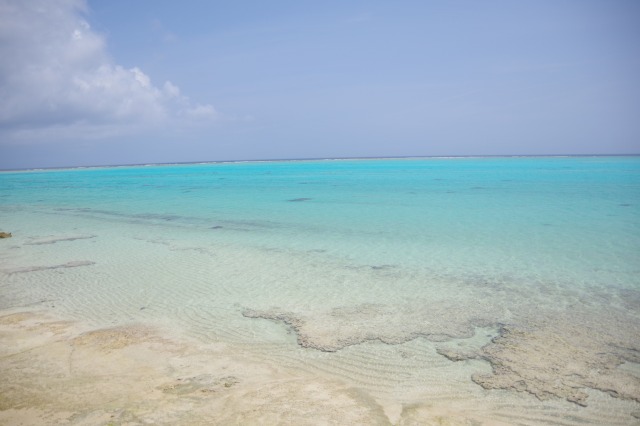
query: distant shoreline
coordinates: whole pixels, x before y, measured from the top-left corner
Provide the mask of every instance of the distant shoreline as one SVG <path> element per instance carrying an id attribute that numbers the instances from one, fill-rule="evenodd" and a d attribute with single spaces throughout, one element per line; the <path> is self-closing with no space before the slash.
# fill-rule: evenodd
<path id="1" fill-rule="evenodd" d="M 22 172 L 45 171 L 89 169 L 112 168 L 141 167 L 173 166 L 180 165 L 234 164 L 237 163 L 278 163 L 295 162 L 336 161 L 355 161 L 388 160 L 450 159 L 515 158 L 582 158 L 627 157 L 639 157 L 640 153 L 635 154 L 549 154 L 513 155 L 504 154 L 498 155 L 448 155 L 426 156 L 394 156 L 372 157 L 361 156 L 357 157 L 331 157 L 287 158 L 222 160 L 200 161 L 170 162 L 117 164 L 65 166 L 40 167 L 28 168 L 0 169 L 0 173 L 7 172 Z"/>

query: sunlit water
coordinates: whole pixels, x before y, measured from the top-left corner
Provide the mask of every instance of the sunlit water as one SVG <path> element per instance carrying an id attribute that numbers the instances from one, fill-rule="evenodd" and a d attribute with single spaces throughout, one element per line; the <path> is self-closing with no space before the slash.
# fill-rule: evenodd
<path id="1" fill-rule="evenodd" d="M 546 158 L 459 158 L 302 161 L 172 165 L 0 172 L 0 231 L 13 232 L 13 238 L 0 241 L 0 308 L 43 306 L 97 326 L 142 322 L 174 327 L 203 342 L 220 341 L 243 348 L 257 358 L 337 378 L 382 400 L 407 405 L 442 400 L 471 400 L 486 405 L 505 421 L 512 417 L 552 423 L 569 412 L 573 421 L 633 422 L 629 413 L 640 409 L 634 400 L 640 380 L 635 374 L 634 341 L 640 344 L 638 312 L 640 295 L 640 157 L 552 157 Z M 515 387 L 489 385 L 471 376 L 492 374 L 492 364 L 482 357 L 466 356 L 458 363 L 440 354 L 449 347 L 480 351 L 507 326 L 552 336 L 577 334 L 559 328 L 568 323 L 577 330 L 588 327 L 595 340 L 570 342 L 587 366 L 602 348 L 624 347 L 628 352 L 613 350 L 611 368 L 628 367 L 621 379 L 631 390 L 620 399 L 599 391 L 609 385 L 574 385 L 588 394 L 587 408 L 566 401 L 561 391 L 541 400 L 533 383 L 524 393 Z M 548 350 L 564 358 L 567 348 L 550 341 Z M 484 354 L 497 365 L 511 354 Z M 574 374 L 568 370 L 557 374 L 565 378 Z"/>

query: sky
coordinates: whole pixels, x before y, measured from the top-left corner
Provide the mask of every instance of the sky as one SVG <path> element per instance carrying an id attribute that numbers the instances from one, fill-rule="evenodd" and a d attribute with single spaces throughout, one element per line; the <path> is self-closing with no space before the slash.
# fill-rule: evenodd
<path id="1" fill-rule="evenodd" d="M 635 0 L 539 0 L 301 1 L 135 0 L 0 0 L 0 169 L 94 165 L 263 159 L 399 156 L 583 154 L 640 154 L 640 2 Z"/>

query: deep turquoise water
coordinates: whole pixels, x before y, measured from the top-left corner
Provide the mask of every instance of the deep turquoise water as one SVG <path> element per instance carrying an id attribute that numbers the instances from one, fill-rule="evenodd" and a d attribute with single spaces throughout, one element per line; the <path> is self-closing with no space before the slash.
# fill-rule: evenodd
<path id="1" fill-rule="evenodd" d="M 505 361 L 527 363 L 523 355 L 540 336 L 578 336 L 562 347 L 551 338 L 548 351 L 567 358 L 567 349 L 586 365 L 596 365 L 610 377 L 620 365 L 635 366 L 639 361 L 630 355 L 639 343 L 640 273 L 640 157 L 494 157 L 264 162 L 163 165 L 8 172 L 0 173 L 0 230 L 14 233 L 13 239 L 0 241 L 0 304 L 2 308 L 43 305 L 96 324 L 112 324 L 130 321 L 157 322 L 181 327 L 199 339 L 250 347 L 270 362 L 290 364 L 355 382 L 375 396 L 411 402 L 432 381 L 442 394 L 459 396 L 460 383 L 448 385 L 451 365 L 467 380 L 471 394 L 481 387 L 508 389 L 508 385 L 487 385 L 470 378 L 475 372 L 490 373 L 490 364 L 455 364 L 434 352 L 447 342 L 470 341 L 487 346 L 506 324 L 532 332 L 516 353 L 482 355 L 495 365 Z M 591 394 L 587 418 L 594 418 L 613 398 Z M 419 368 L 398 358 L 390 368 L 388 359 L 409 350 L 426 357 Z M 575 389 L 606 389 L 605 385 L 592 378 L 576 381 Z M 576 372 L 567 367 L 556 374 L 573 390 Z M 541 389 L 563 402 L 564 394 L 542 380 Z M 620 384 L 627 379 L 640 390 L 640 377 L 621 372 Z M 538 394 L 524 372 L 517 377 Z M 541 409 L 536 398 L 523 410 Z M 542 359 L 542 369 L 551 368 L 552 360 Z M 623 400 L 632 405 L 634 393 L 634 389 Z M 287 333 L 292 323 L 304 325 Z M 598 357 L 608 352 L 608 365 Z M 414 372 L 397 378 L 399 370 Z M 610 349 L 623 346 L 631 352 Z"/>

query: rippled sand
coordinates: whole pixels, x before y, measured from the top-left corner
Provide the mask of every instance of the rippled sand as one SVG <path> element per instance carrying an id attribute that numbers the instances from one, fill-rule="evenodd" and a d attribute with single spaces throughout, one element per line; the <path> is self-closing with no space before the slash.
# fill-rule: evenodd
<path id="1" fill-rule="evenodd" d="M 638 420 L 612 403 L 608 411 L 601 412 L 607 396 L 587 390 L 599 410 L 589 410 L 573 404 L 533 404 L 525 398 L 519 398 L 502 391 L 481 401 L 463 388 L 456 394 L 433 394 L 442 383 L 433 383 L 431 395 L 420 402 L 402 404 L 389 398 L 375 398 L 374 393 L 344 380 L 254 358 L 255 354 L 227 344 L 202 344 L 163 330 L 139 324 L 97 329 L 90 329 L 76 322 L 62 320 L 42 311 L 22 312 L 4 310 L 0 319 L 0 367 L 3 379 L 0 383 L 0 424 L 13 425 L 70 424 L 74 425 L 119 424 L 288 424 L 295 425 L 340 424 L 459 425 L 486 424 L 581 424 L 591 422 L 598 424 L 633 424 Z M 403 352 L 405 358 L 417 357 L 419 347 L 408 345 Z"/>
<path id="2" fill-rule="evenodd" d="M 72 233 L 50 236 L 16 237 L 5 248 L 5 268 L 0 271 L 4 309 L 0 322 L 0 424 L 199 424 L 601 424 L 616 425 L 637 424 L 640 413 L 640 377 L 639 292 L 631 290 L 593 288 L 587 292 L 556 284 L 522 287 L 504 281 L 471 277 L 462 280 L 438 279 L 389 266 L 355 264 L 314 252 L 308 254 L 207 244 L 190 235 L 186 240 L 142 237 L 134 226 L 129 237 L 117 237 L 119 230 L 103 230 L 91 238 L 78 238 Z M 389 281 L 403 291 L 389 293 Z M 27 244 L 47 240 L 56 244 Z"/>
<path id="3" fill-rule="evenodd" d="M 24 312 L 9 314 L 5 311 L 0 320 L 1 353 L 0 364 L 3 379 L 0 383 L 0 423 L 15 425 L 69 424 L 80 425 L 117 424 L 387 424 L 388 420 L 381 406 L 365 393 L 337 382 L 250 360 L 224 345 L 200 345 L 165 335 L 161 331 L 138 325 L 84 331 L 77 323 L 61 321 L 40 313 Z"/>

